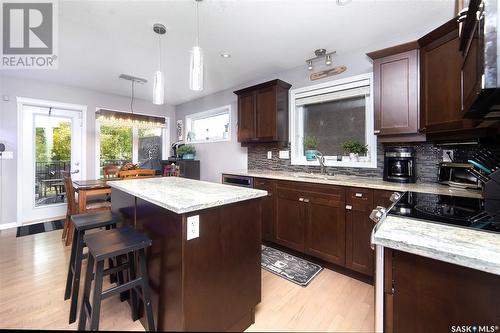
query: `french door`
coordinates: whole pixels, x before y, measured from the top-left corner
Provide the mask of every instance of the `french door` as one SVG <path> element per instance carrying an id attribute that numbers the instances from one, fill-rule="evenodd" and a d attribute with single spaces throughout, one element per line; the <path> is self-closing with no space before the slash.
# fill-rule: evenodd
<path id="1" fill-rule="evenodd" d="M 66 214 L 66 198 L 62 172 L 70 171 L 74 180 L 81 179 L 84 172 L 82 163 L 84 159 L 84 151 L 81 147 L 84 143 L 83 118 L 83 108 L 78 109 L 73 106 L 65 108 L 61 103 L 35 102 L 18 103 L 21 134 L 19 142 L 19 157 L 20 161 L 18 171 L 18 224 L 25 224 L 56 219 L 62 217 Z"/>

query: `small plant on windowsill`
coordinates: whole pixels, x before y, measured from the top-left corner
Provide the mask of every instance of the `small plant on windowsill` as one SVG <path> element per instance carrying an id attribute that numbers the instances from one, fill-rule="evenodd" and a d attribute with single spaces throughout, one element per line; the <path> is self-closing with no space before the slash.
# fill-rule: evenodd
<path id="1" fill-rule="evenodd" d="M 196 150 L 194 146 L 192 145 L 185 145 L 180 147 L 179 147 L 177 151 L 179 156 L 186 160 L 193 160 L 195 156 L 196 152 Z"/>
<path id="2" fill-rule="evenodd" d="M 317 149 L 319 145 L 319 140 L 317 137 L 311 136 L 306 136 L 303 141 L 305 154 L 307 162 L 308 161 L 313 161 L 316 159 L 316 155 Z"/>
<path id="3" fill-rule="evenodd" d="M 368 151 L 368 145 L 364 145 L 356 141 L 350 140 L 344 142 L 343 147 L 345 153 L 349 154 L 350 160 L 353 161 L 359 161 L 359 156 L 366 156 L 366 155 Z"/>

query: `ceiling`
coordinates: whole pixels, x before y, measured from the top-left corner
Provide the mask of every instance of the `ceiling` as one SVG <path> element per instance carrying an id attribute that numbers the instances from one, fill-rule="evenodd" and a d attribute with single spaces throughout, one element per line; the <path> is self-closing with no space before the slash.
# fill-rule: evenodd
<path id="1" fill-rule="evenodd" d="M 416 31 L 428 32 L 452 17 L 454 10 L 454 0 L 439 0 L 431 1 L 419 0 L 407 1 L 355 0 L 344 6 L 338 6 L 334 0 L 205 0 L 200 3 L 200 46 L 204 49 L 205 63 L 205 89 L 200 92 L 189 91 L 189 50 L 194 45 L 195 23 L 195 2 L 190 0 L 163 1 L 61 1 L 59 7 L 59 70 L 22 70 L 2 72 L 7 75 L 43 80 L 128 96 L 130 92 L 130 83 L 117 78 L 120 72 L 146 78 L 150 82 L 136 88 L 136 97 L 152 100 L 152 77 L 158 65 L 158 39 L 151 29 L 155 22 L 163 23 L 168 29 L 162 40 L 163 52 L 162 62 L 166 77 L 166 102 L 175 105 L 275 73 L 305 65 L 305 61 L 318 47 L 336 51 L 340 55 L 359 49 L 364 45 L 372 45 L 409 34 L 414 35 Z M 232 56 L 228 60 L 220 56 L 221 51 L 228 51 Z"/>

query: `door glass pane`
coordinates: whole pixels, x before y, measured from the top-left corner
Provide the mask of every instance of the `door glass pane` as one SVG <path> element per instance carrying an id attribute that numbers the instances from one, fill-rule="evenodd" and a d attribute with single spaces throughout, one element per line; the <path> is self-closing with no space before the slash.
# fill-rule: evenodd
<path id="1" fill-rule="evenodd" d="M 71 140 L 72 124 L 71 119 L 54 116 L 42 115 L 34 115 L 34 140 L 35 184 L 34 188 L 35 202 L 35 207 L 37 207 L 64 202 L 64 186 L 61 171 L 70 171 L 71 161 Z"/>
<path id="2" fill-rule="evenodd" d="M 162 128 L 154 128 L 144 129 L 138 128 L 138 160 L 140 164 L 148 160 L 161 160 L 162 156 Z"/>
<path id="3" fill-rule="evenodd" d="M 133 144 L 132 140 L 133 132 L 131 127 L 110 126 L 100 125 L 100 167 L 101 177 L 103 177 L 103 166 L 110 165 L 121 165 L 132 162 L 132 154 Z"/>
<path id="4" fill-rule="evenodd" d="M 356 141 L 364 145 L 366 144 L 365 131 L 365 96 L 356 97 L 320 103 L 304 105 L 303 119 L 304 129 L 304 137 L 311 136 L 319 139 L 318 150 L 322 152 L 325 156 L 334 156 L 343 154 L 343 143 L 348 140 Z"/>

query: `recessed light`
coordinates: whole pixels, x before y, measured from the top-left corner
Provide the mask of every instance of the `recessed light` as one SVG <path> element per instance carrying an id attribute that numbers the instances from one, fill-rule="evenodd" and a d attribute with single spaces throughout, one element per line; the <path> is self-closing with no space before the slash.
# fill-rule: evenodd
<path id="1" fill-rule="evenodd" d="M 231 54 L 227 52 L 222 52 L 220 55 L 221 57 L 226 58 L 230 58 L 231 56 Z"/>

